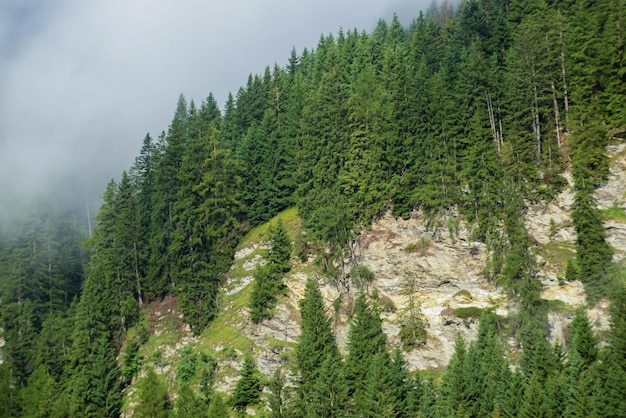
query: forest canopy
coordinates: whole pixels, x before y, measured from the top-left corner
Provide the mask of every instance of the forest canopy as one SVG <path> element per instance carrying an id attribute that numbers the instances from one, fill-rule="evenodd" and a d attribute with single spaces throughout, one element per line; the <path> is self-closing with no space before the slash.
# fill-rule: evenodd
<path id="1" fill-rule="evenodd" d="M 624 292 L 615 291 L 614 266 L 593 191 L 607 179 L 609 162 L 604 151 L 611 136 L 623 140 L 626 127 L 625 1 L 466 0 L 453 9 L 446 1 L 404 28 L 397 18 L 379 21 L 371 33 L 352 30 L 321 36 L 316 47 L 290 53 L 284 66 L 275 65 L 249 77 L 221 110 L 211 93 L 199 105 L 180 94 L 170 126 L 156 138 L 147 133 L 133 165 L 105 187 L 93 234 L 89 239 L 72 214 L 53 214 L 44 207 L 0 230 L 0 324 L 4 341 L 0 367 L 0 416 L 119 416 L 125 388 L 134 380 L 136 369 L 121 367 L 119 359 L 128 328 L 135 324 L 145 303 L 176 295 L 185 320 L 197 335 L 219 315 L 222 279 L 245 232 L 295 205 L 306 229 L 306 245 L 329 252 L 330 266 L 342 264 L 357 233 L 386 212 L 405 219 L 420 209 L 434 229 L 440 214 L 463 219 L 472 229 L 472 239 L 486 243 L 491 255 L 485 274 L 505 289 L 521 311 L 514 324 L 524 352 L 514 372 L 508 366 L 499 334 L 498 317 L 488 312 L 481 320 L 478 340 L 467 347 L 461 340 L 440 383 L 409 374 L 400 351 L 390 356 L 374 299 L 364 294 L 357 300 L 345 359 L 338 351 L 328 322 L 322 322 L 316 284 L 310 278 L 302 305 L 302 334 L 296 353 L 300 382 L 290 410 L 297 416 L 553 416 L 578 415 L 619 416 L 626 385 Z M 526 203 L 551 201 L 566 185 L 564 170 L 573 172 L 575 195 L 572 217 L 577 235 L 577 258 L 570 275 L 583 282 L 590 299 L 613 297 L 613 327 L 605 347 L 600 350 L 583 310 L 575 314 L 570 347 L 552 347 L 546 340 L 544 302 L 528 235 L 523 222 Z M 279 225 L 255 292 L 256 322 L 268 317 L 289 266 L 290 243 Z M 240 411 L 258 399 L 260 386 L 253 359 L 246 359 L 245 382 L 238 385 L 233 406 Z M 143 385 L 140 394 L 163 410 L 175 408 L 158 383 Z M 220 396 L 206 390 L 205 409 L 227 408 Z M 209 357 L 200 362 L 210 377 Z M 280 390 L 281 376 L 276 375 L 271 383 Z M 145 379 L 159 379 L 151 369 Z"/>

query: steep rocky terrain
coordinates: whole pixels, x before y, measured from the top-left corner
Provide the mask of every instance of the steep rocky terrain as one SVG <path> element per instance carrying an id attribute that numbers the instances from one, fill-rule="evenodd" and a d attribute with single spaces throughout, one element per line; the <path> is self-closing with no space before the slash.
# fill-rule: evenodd
<path id="1" fill-rule="evenodd" d="M 389 215 L 384 216 L 359 235 L 351 258 L 374 275 L 372 280 L 362 284 L 377 292 L 382 309 L 383 327 L 391 346 L 399 345 L 400 316 L 407 303 L 407 288 L 412 286 L 419 299 L 427 326 L 427 343 L 405 354 L 411 368 L 423 370 L 445 368 L 453 352 L 455 336 L 460 333 L 466 340 L 474 339 L 477 329 L 477 316 L 482 308 L 493 307 L 500 316 L 509 314 L 504 293 L 482 273 L 489 258 L 484 244 L 472 241 L 467 227 L 453 215 L 438 220 L 439 227 L 428 227 L 421 213 L 415 213 L 409 220 L 395 219 Z M 196 351 L 209 352 L 219 363 L 216 385 L 218 391 L 230 391 L 237 379 L 244 352 L 252 352 L 262 373 L 269 376 L 281 365 L 293 366 L 293 351 L 300 332 L 298 302 L 303 296 L 307 275 L 317 275 L 322 283 L 321 290 L 332 318 L 337 341 L 341 349 L 345 350 L 350 313 L 357 286 L 352 280 L 330 283 L 320 273 L 320 268 L 311 259 L 304 263 L 294 258 L 294 268 L 285 280 L 287 287 L 286 296 L 281 298 L 274 317 L 255 326 L 249 319 L 247 309 L 254 269 L 263 262 L 262 251 L 267 248 L 263 233 L 258 233 L 255 238 L 247 240 L 236 254 L 234 264 L 223 287 L 222 314 L 201 336 L 194 337 L 184 325 L 172 299 L 152 308 L 149 320 L 151 337 L 143 350 L 146 358 L 157 358 L 161 367 L 156 369 L 174 380 L 180 351 L 190 343 Z M 570 185 L 549 204 L 528 205 L 526 225 L 535 249 L 540 268 L 540 277 L 544 286 L 543 297 L 551 302 L 551 338 L 562 342 L 575 307 L 585 301 L 585 294 L 581 283 L 564 281 L 566 261 L 575 256 L 575 233 L 570 214 L 573 197 L 571 176 L 566 175 Z M 599 208 L 623 211 L 626 206 L 626 144 L 619 144 L 608 149 L 612 162 L 610 179 L 596 192 Z M 609 241 L 615 250 L 614 260 L 622 263 L 626 250 L 626 224 L 623 219 L 607 218 L 605 225 Z M 597 329 L 608 328 L 607 303 L 602 301 L 587 311 Z M 278 216 L 288 217 L 294 231 L 299 231 L 294 210 Z"/>

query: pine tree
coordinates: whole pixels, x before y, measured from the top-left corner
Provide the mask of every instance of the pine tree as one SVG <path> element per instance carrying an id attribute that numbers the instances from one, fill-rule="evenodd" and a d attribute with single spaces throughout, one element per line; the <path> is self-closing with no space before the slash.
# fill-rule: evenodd
<path id="1" fill-rule="evenodd" d="M 375 77 L 374 68 L 370 65 L 366 65 L 359 74 L 356 81 L 354 94 L 348 99 L 348 117 L 351 129 L 350 144 L 343 169 L 340 173 L 339 181 L 342 193 L 347 197 L 351 218 L 362 224 L 382 214 L 385 209 L 388 198 L 385 191 L 389 178 L 389 168 L 383 154 L 386 147 L 386 139 L 384 133 L 388 116 L 387 104 L 383 90 Z"/>
<path id="2" fill-rule="evenodd" d="M 152 418 L 159 417 L 165 417 L 169 416 L 169 399 L 166 387 L 161 381 L 152 367 L 149 367 L 144 378 L 139 382 L 138 395 L 139 401 L 134 413 L 141 417 L 148 417 Z"/>
<path id="3" fill-rule="evenodd" d="M 585 367 L 589 368 L 596 361 L 598 354 L 598 338 L 595 336 L 584 307 L 579 307 L 576 311 L 575 317 L 569 326 L 571 338 L 570 339 L 570 355 L 575 351 L 582 361 Z"/>
<path id="4" fill-rule="evenodd" d="M 464 395 L 467 400 L 467 413 L 471 416 L 490 416 L 496 408 L 496 401 L 501 395 L 508 382 L 508 365 L 505 358 L 505 353 L 498 340 L 497 318 L 494 312 L 486 311 L 481 316 L 477 339 L 470 346 L 465 359 L 463 378 L 468 382 Z"/>
<path id="5" fill-rule="evenodd" d="M 300 375 L 300 389 L 303 394 L 308 393 L 322 364 L 327 357 L 339 358 L 339 352 L 331 328 L 331 321 L 327 314 L 317 282 L 315 278 L 309 277 L 306 282 L 304 298 L 299 301 L 300 312 L 302 319 L 300 324 L 301 332 L 296 350 L 297 367 Z"/>
<path id="6" fill-rule="evenodd" d="M 176 408 L 174 416 L 182 418 L 191 417 L 195 417 L 202 418 L 207 416 L 207 407 L 202 401 L 187 384 L 183 384 L 180 388 L 176 402 Z"/>
<path id="7" fill-rule="evenodd" d="M 501 417 L 514 418 L 519 416 L 520 410 L 526 387 L 523 374 L 519 371 L 512 373 L 511 378 L 502 397 L 498 401 L 497 410 Z"/>
<path id="8" fill-rule="evenodd" d="M 8 417 L 13 416 L 18 416 L 18 404 L 16 387 L 14 386 L 10 368 L 7 363 L 0 364 L 0 416 L 4 416 Z"/>
<path id="9" fill-rule="evenodd" d="M 547 418 L 549 412 L 545 403 L 545 395 L 544 388 L 539 379 L 541 379 L 535 374 L 533 374 L 526 388 L 522 402 L 519 408 L 519 417 L 529 418 L 534 417 L 543 417 Z"/>
<path id="10" fill-rule="evenodd" d="M 395 415 L 399 418 L 416 416 L 419 408 L 422 387 L 419 375 L 414 378 L 409 374 L 407 363 L 401 350 L 397 346 L 392 356 L 388 369 L 390 388 L 392 395 L 395 400 Z"/>
<path id="11" fill-rule="evenodd" d="M 606 275 L 608 266 L 612 258 L 612 251 L 605 238 L 606 234 L 602 221 L 590 188 L 580 188 L 576 191 L 572 215 L 577 235 L 577 263 L 579 270 L 578 278 L 582 281 L 589 299 L 593 301 L 607 293 Z"/>
<path id="12" fill-rule="evenodd" d="M 208 418 L 221 418 L 229 416 L 229 411 L 227 405 L 220 394 L 218 392 L 212 400 L 209 406 L 208 413 Z"/>
<path id="13" fill-rule="evenodd" d="M 283 281 L 283 277 L 291 268 L 290 264 L 291 250 L 291 243 L 288 236 L 281 219 L 280 218 L 274 229 L 270 230 L 270 243 L 271 247 L 265 258 L 267 262 L 262 266 L 258 267 L 254 273 L 255 281 L 250 303 L 250 318 L 254 323 L 258 323 L 265 319 L 270 318 L 277 302 L 277 296 L 284 292 L 285 288 Z"/>
<path id="14" fill-rule="evenodd" d="M 258 403 L 262 388 L 259 373 L 256 366 L 255 360 L 249 356 L 245 356 L 239 379 L 236 384 L 231 402 L 233 407 L 240 412 L 244 411 L 247 406 Z"/>
<path id="15" fill-rule="evenodd" d="M 619 286 L 611 297 L 610 313 L 611 317 L 611 332 L 609 338 L 609 345 L 600 352 L 600 361 L 596 362 L 592 368 L 592 380 L 594 385 L 592 401 L 593 412 L 599 416 L 612 416 L 621 417 L 626 416 L 623 406 L 626 393 L 626 290 L 623 286 Z"/>
<path id="16" fill-rule="evenodd" d="M 438 404 L 437 392 L 435 386 L 431 380 L 426 380 L 422 385 L 422 390 L 420 404 L 419 402 L 418 416 L 422 418 L 438 418 L 448 416 L 444 413 L 440 413 L 440 407 Z"/>
<path id="17" fill-rule="evenodd" d="M 366 386 L 367 374 L 375 356 L 380 353 L 387 356 L 387 361 L 389 356 L 386 350 L 386 337 L 382 330 L 382 324 L 378 311 L 369 305 L 364 294 L 362 293 L 357 296 L 353 317 L 349 330 L 347 347 L 348 351 L 345 361 L 345 374 L 351 394 L 363 390 Z"/>
<path id="18" fill-rule="evenodd" d="M 284 418 L 289 416 L 291 405 L 291 401 L 289 391 L 286 385 L 286 380 L 281 368 L 277 368 L 271 379 L 268 382 L 267 387 L 270 392 L 268 403 L 271 418 Z"/>
<path id="19" fill-rule="evenodd" d="M 304 412 L 305 416 L 341 418 L 347 416 L 349 402 L 348 397 L 348 386 L 342 369 L 341 358 L 338 353 L 329 353 L 324 359 L 322 363 L 316 371 L 312 384 L 300 388 L 309 391 L 304 393 L 305 404 L 304 405 Z"/>
<path id="20" fill-rule="evenodd" d="M 59 391 L 58 383 L 48 374 L 45 366 L 41 365 L 29 376 L 28 385 L 20 392 L 23 407 L 22 412 L 22 417 L 46 417 L 54 408 L 54 403 Z"/>
<path id="21" fill-rule="evenodd" d="M 450 360 L 447 371 L 444 376 L 441 384 L 440 393 L 440 409 L 443 416 L 463 416 L 467 413 L 468 403 L 466 397 L 468 393 L 468 383 L 464 371 L 466 367 L 465 363 L 467 355 L 467 351 L 465 343 L 461 336 L 457 335 L 455 342 L 455 351 Z"/>
<path id="22" fill-rule="evenodd" d="M 184 224 L 186 240 L 179 233 L 170 250 L 179 255 L 173 267 L 178 274 L 181 310 L 195 333 L 200 333 L 216 314 L 218 289 L 222 274 L 228 270 L 235 250 L 237 239 L 241 232 L 240 226 L 242 211 L 238 193 L 239 180 L 234 171 L 234 163 L 228 151 L 220 147 L 217 141 L 217 132 L 213 127 L 204 139 L 207 140 L 208 157 L 203 163 L 202 178 L 192 187 L 190 204 L 180 208 L 185 214 L 177 219 Z"/>
<path id="23" fill-rule="evenodd" d="M 570 359 L 567 374 L 568 379 L 567 392 L 566 413 L 570 416 L 589 416 L 592 411 L 593 383 L 591 374 L 583 358 L 575 350 L 570 353 Z"/>
<path id="24" fill-rule="evenodd" d="M 389 355 L 385 352 L 380 352 L 375 354 L 370 363 L 370 367 L 366 375 L 364 390 L 358 390 L 354 394 L 355 413 L 360 416 L 373 417 L 385 416 L 390 417 L 397 416 L 400 409 L 400 400 L 395 396 L 394 389 L 389 375 L 390 365 Z"/>
<path id="25" fill-rule="evenodd" d="M 400 314 L 402 325 L 399 334 L 399 336 L 403 344 L 403 349 L 407 351 L 414 349 L 421 345 L 426 343 L 428 336 L 426 330 L 425 320 L 421 309 L 421 305 L 415 294 L 417 290 L 417 277 L 411 276 L 406 282 L 402 293 L 407 297 L 408 301 L 406 306 Z"/>

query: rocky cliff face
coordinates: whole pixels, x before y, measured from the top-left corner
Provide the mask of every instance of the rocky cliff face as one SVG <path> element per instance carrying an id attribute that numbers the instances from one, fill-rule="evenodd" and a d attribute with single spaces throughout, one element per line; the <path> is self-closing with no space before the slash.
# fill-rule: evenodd
<path id="1" fill-rule="evenodd" d="M 395 219 L 389 215 L 384 216 L 358 237 L 352 256 L 373 275 L 373 280 L 360 284 L 377 291 L 382 310 L 383 327 L 391 346 L 400 345 L 400 315 L 407 303 L 407 288 L 411 286 L 419 299 L 427 326 L 427 343 L 405 354 L 411 369 L 445 368 L 453 352 L 456 335 L 461 334 L 468 341 L 475 337 L 477 330 L 477 315 L 457 315 L 464 308 L 476 308 L 473 312 L 489 307 L 494 307 L 499 315 L 509 315 L 505 294 L 483 274 L 489 256 L 484 245 L 471 240 L 468 228 L 453 215 L 439 220 L 440 228 L 426 227 L 422 214 L 416 213 L 409 220 Z M 179 349 L 182 342 L 196 344 L 216 355 L 222 371 L 219 375 L 217 389 L 228 393 L 234 386 L 245 350 L 253 350 L 260 372 L 270 376 L 277 367 L 289 362 L 300 332 L 298 302 L 302 297 L 307 276 L 317 271 L 311 262 L 297 263 L 286 279 L 287 295 L 281 298 L 274 317 L 257 325 L 249 322 L 246 302 L 254 269 L 262 262 L 263 243 L 256 242 L 242 248 L 236 253 L 234 266 L 224 287 L 226 295 L 224 313 L 202 337 L 192 339 L 188 330 L 182 332 L 174 347 Z M 571 176 L 566 175 L 570 185 L 549 204 L 530 205 L 527 211 L 526 224 L 540 268 L 539 275 L 544 287 L 543 298 L 554 301 L 555 308 L 549 315 L 552 339 L 563 343 L 575 307 L 586 301 L 582 283 L 564 281 L 566 261 L 575 256 L 575 233 L 570 214 L 574 197 Z M 327 283 L 322 281 L 321 290 L 333 321 L 336 338 L 341 349 L 345 351 L 350 313 L 357 286 L 355 282 Z M 626 208 L 626 143 L 608 149 L 612 162 L 610 179 L 596 193 L 600 209 Z M 626 251 L 626 223 L 609 219 L 605 224 L 609 241 L 615 249 L 615 261 L 622 262 Z M 608 328 L 607 302 L 601 302 L 587 311 L 598 329 Z M 165 350 L 173 365 L 175 361 L 175 350 Z M 219 332 L 228 333 L 228 341 L 223 341 L 217 336 Z"/>
<path id="2" fill-rule="evenodd" d="M 426 227 L 422 216 L 417 213 L 408 220 L 395 219 L 389 215 L 384 216 L 358 237 L 354 255 L 360 264 L 373 273 L 374 279 L 367 285 L 376 290 L 383 305 L 393 307 L 382 312 L 384 330 L 392 347 L 401 343 L 398 336 L 400 329 L 399 313 L 407 304 L 406 285 L 413 280 L 427 324 L 428 340 L 426 344 L 407 353 L 406 358 L 413 369 L 429 369 L 443 367 L 447 364 L 454 350 L 454 341 L 458 332 L 469 341 L 475 337 L 478 323 L 474 317 L 462 318 L 454 315 L 458 308 L 481 308 L 494 307 L 500 315 L 508 315 L 505 293 L 483 275 L 488 256 L 484 245 L 470 240 L 469 232 L 463 222 L 454 222 L 455 216 L 439 221 L 440 228 Z M 565 173 L 570 185 L 549 204 L 529 205 L 525 224 L 533 241 L 540 269 L 539 276 L 544 286 L 543 297 L 548 300 L 560 301 L 560 308 L 549 314 L 552 339 L 562 342 L 575 308 L 586 300 L 582 283 L 564 281 L 566 260 L 575 256 L 575 242 L 576 236 L 570 214 L 574 196 L 571 175 Z M 258 364 L 263 372 L 269 374 L 281 363 L 282 352 L 272 352 L 264 341 L 271 337 L 294 345 L 299 334 L 297 301 L 303 296 L 306 269 L 296 267 L 286 281 L 289 289 L 287 297 L 281 299 L 276 317 L 259 325 L 245 324 L 242 330 L 250 336 L 261 353 Z M 612 160 L 610 179 L 597 190 L 596 198 L 601 209 L 616 207 L 626 208 L 626 144 L 608 147 L 609 156 Z M 325 283 L 321 290 L 327 302 L 329 316 L 333 316 L 337 341 L 340 347 L 345 350 L 349 323 L 348 314 L 356 286 Z M 615 249 L 615 261 L 622 262 L 626 248 L 626 223 L 608 219 L 605 224 L 609 241 Z M 608 328 L 607 302 L 601 302 L 587 311 L 597 328 Z M 237 255 L 251 272 L 260 258 L 244 247 Z M 233 288 L 241 289 L 241 282 Z M 336 303 L 340 296 L 342 304 Z"/>

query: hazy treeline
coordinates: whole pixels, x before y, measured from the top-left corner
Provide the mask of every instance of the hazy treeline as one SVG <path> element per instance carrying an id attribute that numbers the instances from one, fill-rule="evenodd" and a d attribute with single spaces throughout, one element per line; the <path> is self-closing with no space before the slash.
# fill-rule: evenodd
<path id="1" fill-rule="evenodd" d="M 93 236 L 81 248 L 79 231 L 66 220 L 41 213 L 14 230 L 3 229 L 0 238 L 1 316 L 4 340 L 0 387 L 2 416 L 118 416 L 122 403 L 122 389 L 131 383 L 133 373 L 121 369 L 117 358 L 127 329 L 137 320 L 142 304 L 176 294 L 186 321 L 199 334 L 219 312 L 221 275 L 227 271 L 240 238 L 252 227 L 295 204 L 304 222 L 309 243 L 321 243 L 330 250 L 328 275 L 339 275 L 332 262 L 342 260 L 356 232 L 387 211 L 404 218 L 417 208 L 425 211 L 431 228 L 454 228 L 456 214 L 472 225 L 472 238 L 486 243 L 493 255 L 484 273 L 508 290 L 520 313 L 509 321 L 511 335 L 524 343 L 520 367 L 514 374 L 507 368 L 493 315 L 482 322 L 479 341 L 467 347 L 457 343 L 457 352 L 439 388 L 410 376 L 412 396 L 417 398 L 408 416 L 436 411 L 441 416 L 500 414 L 514 417 L 523 407 L 527 416 L 551 415 L 585 399 L 585 408 L 602 415 L 596 400 L 611 393 L 597 377 L 624 355 L 623 336 L 614 328 L 609 348 L 599 353 L 583 317 L 567 360 L 545 342 L 546 307 L 523 219 L 525 202 L 552 199 L 567 183 L 560 173 L 571 164 L 576 193 L 573 217 L 577 233 L 577 260 L 569 267 L 570 277 L 582 280 L 591 298 L 606 297 L 614 288 L 612 257 L 592 192 L 609 175 L 605 148 L 610 135 L 622 135 L 626 120 L 624 0 L 590 1 L 468 0 L 455 11 L 446 6 L 403 27 L 396 18 L 379 22 L 371 33 L 350 30 L 322 37 L 314 49 L 291 53 L 285 66 L 268 67 L 262 75 L 251 75 L 221 112 L 212 94 L 198 105 L 180 96 L 169 128 L 155 139 L 148 134 L 132 167 L 107 185 Z M 332 347 L 312 370 L 299 363 L 303 392 L 299 413 L 324 417 L 329 410 L 372 416 L 394 416 L 368 410 L 370 399 L 357 400 L 392 367 L 405 374 L 401 356 L 387 359 L 383 334 L 378 333 L 371 363 L 352 364 L 353 342 L 344 361 Z M 338 389 L 346 406 L 308 407 L 328 399 L 320 378 L 328 384 L 346 379 L 347 387 Z M 623 366 L 610 368 L 613 381 L 624 382 Z M 376 315 L 363 296 L 363 315 Z M 617 325 L 621 320 L 623 301 L 615 304 Z M 482 373 L 495 358 L 502 367 Z M 344 377 L 330 376 L 342 362 Z M 389 396 L 404 403 L 409 394 Z M 569 396 L 576 389 L 589 395 Z"/>

